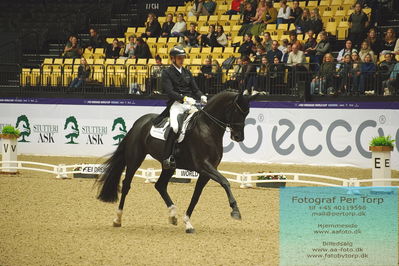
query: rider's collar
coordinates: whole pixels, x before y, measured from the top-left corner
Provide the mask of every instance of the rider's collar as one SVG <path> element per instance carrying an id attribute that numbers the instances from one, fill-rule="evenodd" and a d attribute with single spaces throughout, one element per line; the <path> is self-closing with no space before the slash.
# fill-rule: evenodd
<path id="1" fill-rule="evenodd" d="M 183 67 L 178 68 L 174 63 L 173 66 L 180 72 L 178 73 L 182 73 L 182 69 Z"/>

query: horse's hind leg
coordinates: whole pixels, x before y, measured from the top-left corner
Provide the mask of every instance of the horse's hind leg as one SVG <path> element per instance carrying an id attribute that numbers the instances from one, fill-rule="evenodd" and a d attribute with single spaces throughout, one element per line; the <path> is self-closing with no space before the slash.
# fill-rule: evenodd
<path id="1" fill-rule="evenodd" d="M 113 224 L 114 227 L 121 227 L 123 209 L 124 207 L 125 199 L 131 187 L 131 183 L 135 173 L 143 161 L 146 155 L 142 155 L 138 158 L 136 157 L 133 164 L 127 166 L 125 177 L 122 183 L 122 191 L 121 198 L 117 212 L 117 217 L 114 219 Z M 128 163 L 129 162 L 133 161 L 133 160 L 128 160 Z"/>
<path id="2" fill-rule="evenodd" d="M 155 187 L 161 196 L 169 210 L 169 222 L 174 225 L 177 225 L 177 210 L 167 191 L 167 186 L 170 179 L 173 175 L 175 171 L 174 169 L 163 169 L 159 178 L 155 185 Z"/>

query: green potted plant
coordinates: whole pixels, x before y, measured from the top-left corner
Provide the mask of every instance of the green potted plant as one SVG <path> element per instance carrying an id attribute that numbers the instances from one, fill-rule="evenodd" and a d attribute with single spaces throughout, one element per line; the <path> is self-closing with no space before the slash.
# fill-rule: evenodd
<path id="1" fill-rule="evenodd" d="M 256 183 L 257 188 L 258 187 L 262 187 L 277 188 L 284 187 L 286 186 L 286 182 L 265 182 L 263 183 Z M 260 175 L 258 176 L 258 180 L 285 180 L 287 179 L 286 176 L 282 175 L 273 175 L 267 174 L 265 175 Z M 261 173 L 265 173 L 263 172 L 258 172 Z"/>
<path id="2" fill-rule="evenodd" d="M 370 142 L 369 146 L 369 150 L 373 152 L 388 152 L 393 151 L 394 145 L 395 140 L 391 139 L 391 136 L 377 136 L 379 137 L 374 137 Z"/>
<path id="3" fill-rule="evenodd" d="M 17 169 L 7 168 L 5 167 L 15 167 L 17 163 L 8 163 L 5 162 L 7 161 L 17 161 L 17 140 L 20 136 L 21 135 L 19 130 L 13 127 L 14 126 L 6 125 L 8 126 L 4 126 L 0 135 L 1 142 L 2 148 L 2 161 L 6 163 L 4 163 L 2 165 L 3 167 L 2 172 L 10 174 L 10 173 L 13 174 L 17 173 Z"/>

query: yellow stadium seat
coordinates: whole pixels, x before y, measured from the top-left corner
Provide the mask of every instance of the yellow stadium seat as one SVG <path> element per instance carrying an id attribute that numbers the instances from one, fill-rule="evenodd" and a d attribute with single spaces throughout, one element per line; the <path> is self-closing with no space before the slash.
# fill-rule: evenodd
<path id="1" fill-rule="evenodd" d="M 356 0 L 344 0 L 343 5 L 353 6 L 356 2 Z"/>
<path id="2" fill-rule="evenodd" d="M 218 21 L 218 16 L 216 15 L 211 15 L 210 17 L 209 15 L 208 23 L 211 24 L 216 24 Z"/>
<path id="3" fill-rule="evenodd" d="M 331 2 L 331 0 L 321 0 L 319 4 L 319 6 L 329 6 Z"/>
<path id="4" fill-rule="evenodd" d="M 243 39 L 243 37 L 241 36 L 234 36 L 232 42 L 233 43 L 242 43 Z"/>
<path id="5" fill-rule="evenodd" d="M 43 62 L 43 66 L 44 65 L 52 64 L 53 62 L 53 58 L 45 58 Z"/>
<path id="6" fill-rule="evenodd" d="M 266 27 L 266 31 L 268 31 L 268 32 L 276 30 L 276 24 L 267 24 Z"/>
<path id="7" fill-rule="evenodd" d="M 231 15 L 231 16 L 230 20 L 236 22 L 238 22 L 238 24 L 241 20 L 241 15 Z"/>
<path id="8" fill-rule="evenodd" d="M 161 27 L 163 23 L 166 22 L 166 16 L 161 16 L 163 17 L 158 17 L 158 21 L 161 25 Z"/>
<path id="9" fill-rule="evenodd" d="M 209 47 L 203 47 L 201 51 L 201 54 L 210 54 L 211 53 L 211 49 L 213 48 Z"/>
<path id="10" fill-rule="evenodd" d="M 219 22 L 224 21 L 230 21 L 229 15 L 220 15 L 219 20 Z"/>
<path id="11" fill-rule="evenodd" d="M 201 65 L 202 64 L 202 60 L 200 59 L 192 59 L 191 62 L 192 65 Z"/>
<path id="12" fill-rule="evenodd" d="M 126 61 L 126 59 L 124 58 L 118 58 L 117 60 L 116 58 L 115 64 L 120 65 L 124 65 Z"/>
<path id="13" fill-rule="evenodd" d="M 63 64 L 63 60 L 65 59 L 62 58 L 55 58 L 53 62 L 53 64 L 58 65 L 62 65 Z"/>
<path id="14" fill-rule="evenodd" d="M 137 61 L 137 64 L 142 65 L 146 65 L 147 63 L 147 59 L 143 58 L 139 58 Z"/>
<path id="15" fill-rule="evenodd" d="M 191 16 L 187 18 L 187 22 L 188 26 L 191 22 L 197 22 L 197 17 L 195 16 Z"/>
<path id="16" fill-rule="evenodd" d="M 223 47 L 214 47 L 212 51 L 212 53 L 216 53 L 219 54 L 223 53 Z"/>
<path id="17" fill-rule="evenodd" d="M 90 58 L 88 59 L 86 59 L 86 61 L 89 65 L 94 63 L 94 59 Z M 79 59 L 79 63 L 80 65 L 80 61 Z M 102 60 L 104 59 L 99 59 Z"/>
<path id="18" fill-rule="evenodd" d="M 317 7 L 318 5 L 318 1 L 308 1 L 307 7 Z"/>
<path id="19" fill-rule="evenodd" d="M 208 20 L 208 16 L 199 16 L 198 18 L 198 22 L 207 22 Z"/>
<path id="20" fill-rule="evenodd" d="M 334 14 L 332 10 L 328 10 L 326 11 L 325 11 L 321 14 L 323 14 L 323 18 L 330 18 L 334 16 Z"/>
<path id="21" fill-rule="evenodd" d="M 168 42 L 169 43 L 177 44 L 176 43 L 178 42 L 178 38 L 176 37 L 169 37 Z"/>
<path id="22" fill-rule="evenodd" d="M 287 31 L 288 29 L 288 24 L 279 24 L 278 29 L 279 30 Z"/>
<path id="23" fill-rule="evenodd" d="M 173 15 L 176 11 L 176 6 L 168 6 L 166 12 L 166 14 L 171 13 L 173 13 Z"/>
<path id="24" fill-rule="evenodd" d="M 101 58 L 97 59 L 94 59 L 94 64 L 97 65 L 104 65 L 105 60 Z"/>
<path id="25" fill-rule="evenodd" d="M 332 0 L 331 5 L 332 6 L 341 6 L 343 2 L 343 0 Z"/>
<path id="26" fill-rule="evenodd" d="M 30 79 L 30 84 L 31 86 L 35 86 L 39 85 L 40 80 L 41 76 L 41 70 L 37 68 L 38 69 L 33 69 L 31 70 Z"/>
<path id="27" fill-rule="evenodd" d="M 64 66 L 67 65 L 72 65 L 73 63 L 73 59 L 71 58 L 68 58 L 64 59 L 64 63 L 63 61 Z"/>
<path id="28" fill-rule="evenodd" d="M 223 54 L 224 53 L 225 54 L 229 54 L 229 55 L 234 53 L 234 47 L 225 47 L 224 50 Z"/>
<path id="29" fill-rule="evenodd" d="M 229 32 L 233 35 L 237 35 L 242 26 L 240 25 L 233 25 L 231 29 L 231 32 Z"/>
<path id="30" fill-rule="evenodd" d="M 127 66 L 136 64 L 137 59 L 132 58 L 128 58 L 125 63 L 126 66 L 127 64 Z"/>
<path id="31" fill-rule="evenodd" d="M 336 35 L 337 26 L 337 22 L 327 22 L 325 29 L 326 32 L 330 32 L 332 35 Z"/>
<path id="32" fill-rule="evenodd" d="M 30 85 L 30 81 L 31 69 L 29 68 L 22 68 L 21 71 L 20 82 L 21 86 L 25 86 Z"/>
<path id="33" fill-rule="evenodd" d="M 138 36 L 145 32 L 145 27 L 138 27 L 136 31 L 136 35 Z"/>
<path id="34" fill-rule="evenodd" d="M 227 33 L 231 32 L 231 27 L 233 26 L 223 26 L 224 32 Z"/>
<path id="35" fill-rule="evenodd" d="M 191 47 L 190 53 L 193 54 L 199 54 L 200 53 L 200 49 L 202 48 L 197 47 L 193 47 L 192 49 Z"/>
<path id="36" fill-rule="evenodd" d="M 186 11 L 186 7 L 184 6 L 178 6 L 176 12 L 179 13 L 185 13 Z"/>
<path id="37" fill-rule="evenodd" d="M 216 9 L 215 13 L 220 15 L 223 14 L 229 10 L 229 5 L 218 5 L 217 4 Z"/>
<path id="38" fill-rule="evenodd" d="M 202 26 L 201 28 L 200 26 L 199 33 L 203 34 L 207 34 L 209 31 L 209 27 L 207 26 Z"/>

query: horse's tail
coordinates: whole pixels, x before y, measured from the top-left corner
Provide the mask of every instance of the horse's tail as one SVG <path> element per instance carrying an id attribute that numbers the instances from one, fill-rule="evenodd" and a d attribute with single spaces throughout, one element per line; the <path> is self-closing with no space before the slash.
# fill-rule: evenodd
<path id="1" fill-rule="evenodd" d="M 99 192 L 97 198 L 104 202 L 116 202 L 118 199 L 118 193 L 120 189 L 119 185 L 122 173 L 126 165 L 125 156 L 125 148 L 127 140 L 129 134 L 124 137 L 124 138 L 120 143 L 115 151 L 112 155 L 105 163 L 105 168 L 103 173 L 97 181 L 99 185 Z"/>

